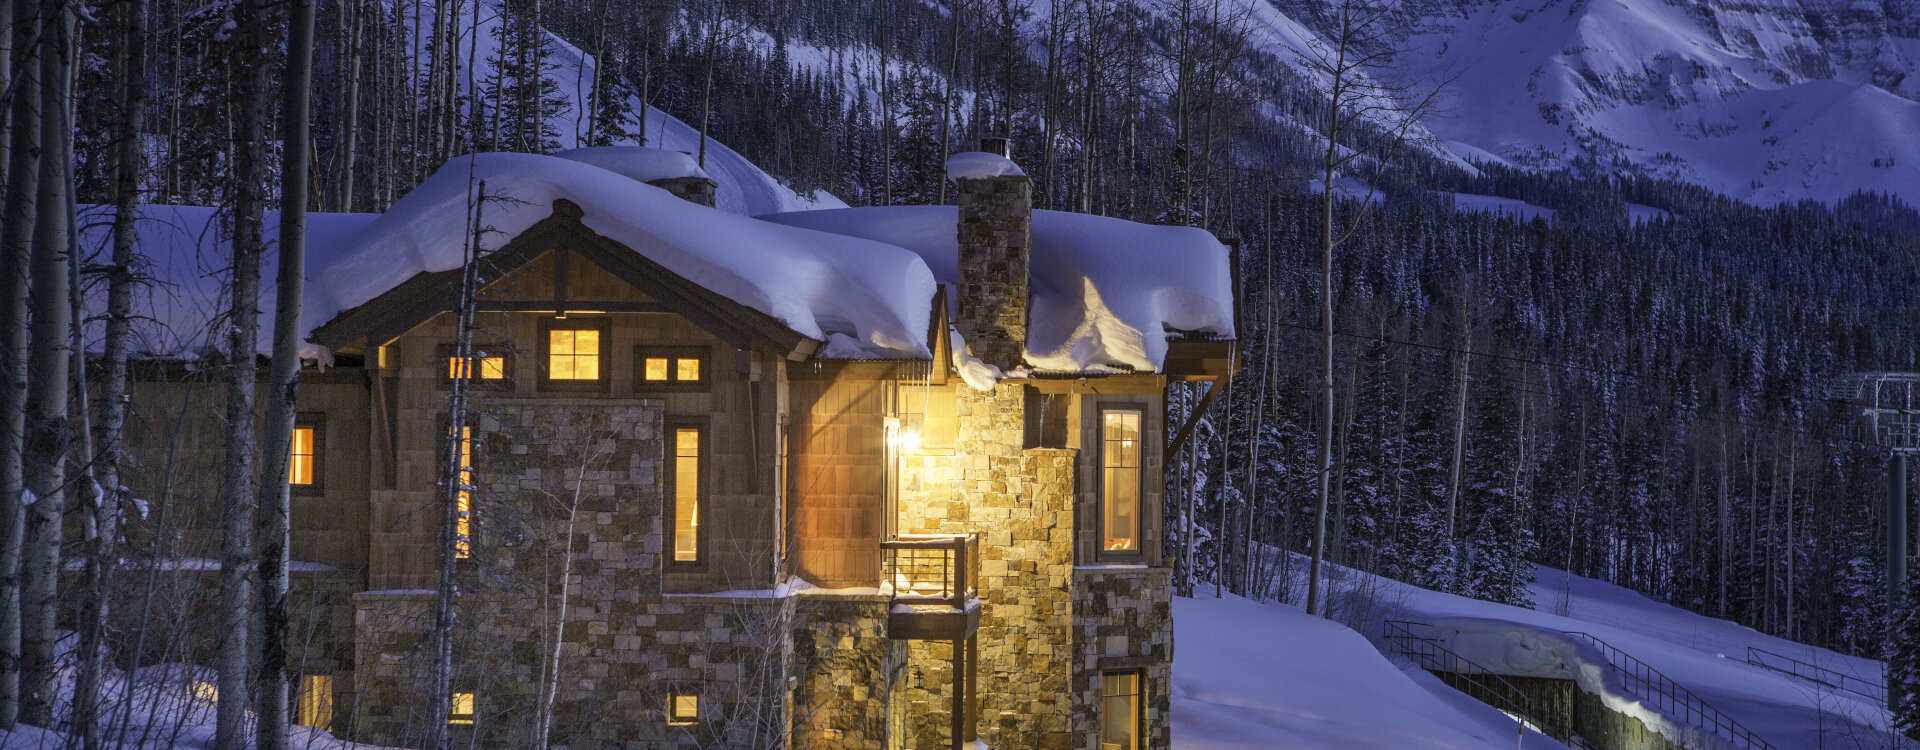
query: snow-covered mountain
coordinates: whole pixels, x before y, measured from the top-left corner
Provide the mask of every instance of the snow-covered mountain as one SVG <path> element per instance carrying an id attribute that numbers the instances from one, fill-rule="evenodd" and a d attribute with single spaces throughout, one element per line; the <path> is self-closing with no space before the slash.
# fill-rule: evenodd
<path id="1" fill-rule="evenodd" d="M 1908 0 L 1408 0 L 1397 59 L 1409 71 L 1459 75 L 1446 94 L 1446 111 L 1426 124 L 1461 156 L 1550 169 L 1583 160 L 1611 169 L 1668 177 L 1702 185 L 1755 204 L 1804 199 L 1832 202 L 1860 189 L 1896 194 L 1911 202 L 1920 201 L 1920 4 Z M 1316 0 L 1282 0 L 1279 10 L 1310 28 Z"/>

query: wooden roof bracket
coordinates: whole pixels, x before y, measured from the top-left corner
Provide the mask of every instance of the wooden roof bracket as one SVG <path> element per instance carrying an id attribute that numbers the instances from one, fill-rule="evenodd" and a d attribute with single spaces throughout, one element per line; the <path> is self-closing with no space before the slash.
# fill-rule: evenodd
<path id="1" fill-rule="evenodd" d="M 1169 456 L 1175 455 L 1196 427 L 1199 420 L 1206 412 L 1222 388 L 1222 384 L 1225 378 L 1217 378 L 1209 381 L 1209 386 L 1200 403 L 1188 416 L 1183 425 L 1167 444 L 1164 455 Z"/>

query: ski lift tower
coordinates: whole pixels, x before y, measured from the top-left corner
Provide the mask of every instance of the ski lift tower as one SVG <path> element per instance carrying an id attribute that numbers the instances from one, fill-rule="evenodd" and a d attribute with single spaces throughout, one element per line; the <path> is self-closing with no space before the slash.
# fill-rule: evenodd
<path id="1" fill-rule="evenodd" d="M 1920 455 L 1920 373 L 1874 372 L 1856 374 L 1848 379 L 1838 395 L 1849 405 L 1861 409 L 1863 424 L 1870 438 L 1889 451 L 1887 510 L 1887 561 L 1888 609 L 1890 619 L 1902 595 L 1909 551 L 1908 490 L 1908 462 L 1910 456 Z M 1889 696 L 1893 695 L 1893 681 L 1900 665 L 1891 660 L 1887 668 Z"/>

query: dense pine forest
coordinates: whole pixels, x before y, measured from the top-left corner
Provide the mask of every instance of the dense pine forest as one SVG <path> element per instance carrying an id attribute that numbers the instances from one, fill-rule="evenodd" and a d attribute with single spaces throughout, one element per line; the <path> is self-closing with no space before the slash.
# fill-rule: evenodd
<path id="1" fill-rule="evenodd" d="M 1219 394 L 1181 387 L 1174 422 L 1204 402 L 1208 410 L 1170 469 L 1169 553 L 1189 590 L 1304 600 L 1303 559 L 1320 538 L 1328 561 L 1471 597 L 1523 603 L 1535 563 L 1566 569 L 1772 633 L 1857 654 L 1878 654 L 1884 634 L 1884 456 L 1857 428 L 1858 407 L 1833 388 L 1848 372 L 1920 369 L 1920 215 L 1897 201 L 1866 193 L 1836 205 L 1747 206 L 1702 189 L 1596 163 L 1548 174 L 1451 158 L 1413 128 L 1375 152 L 1392 123 L 1365 119 L 1331 130 L 1345 106 L 1320 78 L 1265 51 L 1234 4 L 1207 0 L 647 0 L 448 0 L 323 2 L 316 4 L 308 208 L 336 212 L 378 212 L 452 156 L 477 151 L 546 152 L 579 144 L 650 143 L 646 112 L 661 109 L 740 153 L 803 196 L 822 190 L 854 206 L 953 202 L 941 164 L 982 137 L 1007 136 L 1034 183 L 1036 206 L 1203 227 L 1237 243 L 1244 290 L 1241 374 Z M 163 203 L 224 206 L 278 198 L 285 152 L 262 132 L 279 132 L 283 55 L 284 9 L 241 1 L 117 0 L 86 4 L 74 27 L 74 199 L 83 204 Z M 1332 251 L 1332 383 L 1323 376 L 1322 229 L 1353 229 Z M 1542 209 L 1532 218 L 1460 209 L 1455 194 L 1512 198 Z M 82 286 L 104 287 L 122 265 L 106 257 L 84 260 Z M 1330 203 L 1319 174 L 1340 148 L 1364 155 L 1340 168 Z M 1444 79 L 1404 70 L 1410 89 L 1444 88 Z M 586 112 L 568 112 L 567 86 L 584 93 Z M 575 49 L 599 63 L 590 70 L 565 64 Z M 38 42 L 16 28 L 12 55 Z M 276 71 L 250 85 L 235 70 Z"/>

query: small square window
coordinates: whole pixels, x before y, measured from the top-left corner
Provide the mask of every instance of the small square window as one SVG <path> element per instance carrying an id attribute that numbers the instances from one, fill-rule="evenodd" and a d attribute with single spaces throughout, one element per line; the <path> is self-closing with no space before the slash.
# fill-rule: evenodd
<path id="1" fill-rule="evenodd" d="M 450 708 L 447 723 L 451 725 L 474 725 L 475 705 L 475 695 L 471 692 L 456 692 L 451 695 Z"/>
<path id="2" fill-rule="evenodd" d="M 475 356 L 469 360 L 478 365 L 477 368 L 462 367 L 461 358 L 453 357 L 448 358 L 448 380 L 461 378 L 464 370 L 470 379 L 487 381 L 502 380 L 506 378 L 506 358 L 502 356 Z"/>
<path id="3" fill-rule="evenodd" d="M 699 702 L 698 695 L 675 693 L 669 695 L 668 717 L 669 725 L 691 725 L 697 723 L 699 719 Z"/>
<path id="4" fill-rule="evenodd" d="M 661 390 L 692 390 L 706 387 L 708 350 L 702 347 L 638 347 L 635 352 L 640 376 L 638 386 L 642 388 Z"/>

